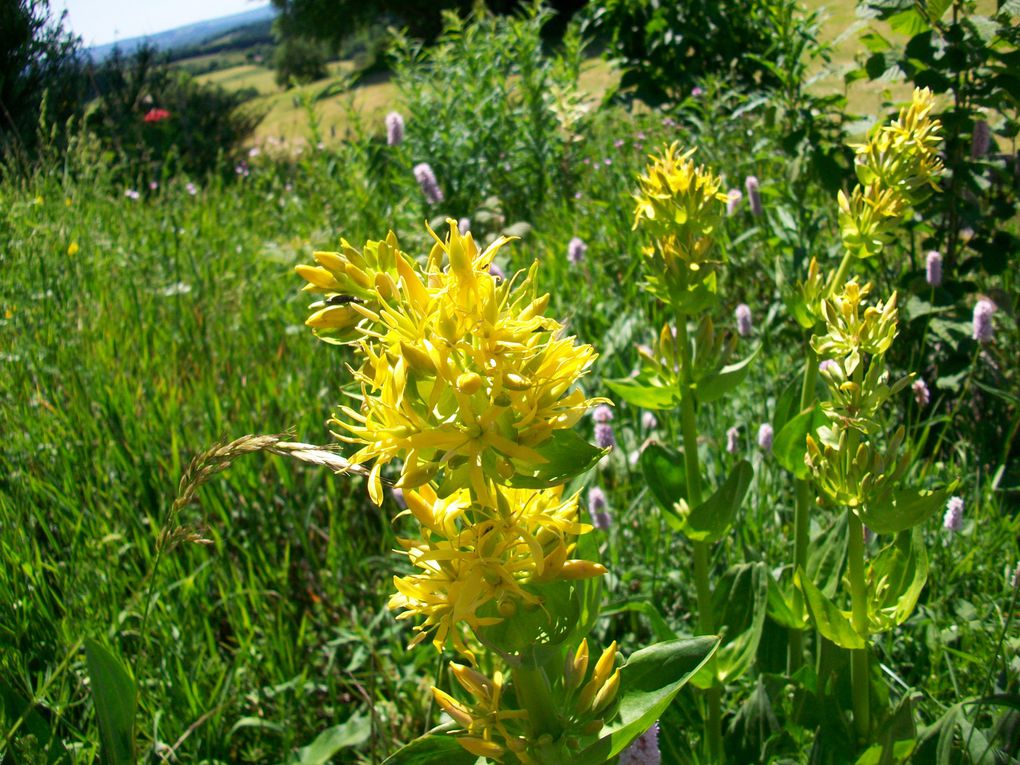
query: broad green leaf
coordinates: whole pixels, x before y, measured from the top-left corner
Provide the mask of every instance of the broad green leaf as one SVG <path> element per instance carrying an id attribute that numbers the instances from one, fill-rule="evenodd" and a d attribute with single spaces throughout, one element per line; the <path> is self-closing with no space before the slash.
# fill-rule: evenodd
<path id="1" fill-rule="evenodd" d="M 725 536 L 746 494 L 753 476 L 753 469 L 747 460 L 740 460 L 733 468 L 723 484 L 705 501 L 682 516 L 683 532 L 690 540 L 705 542 L 717 542 Z"/>
<path id="2" fill-rule="evenodd" d="M 790 380 L 784 388 L 776 403 L 772 424 L 776 433 L 780 433 L 789 420 L 799 411 L 799 407 L 803 380 L 798 376 Z"/>
<path id="3" fill-rule="evenodd" d="M 848 526 L 848 515 L 844 512 L 838 514 L 831 524 L 816 537 L 811 542 L 807 564 L 807 574 L 811 581 L 816 584 L 827 597 L 833 598 L 839 586 L 848 544 L 847 530 Z"/>
<path id="4" fill-rule="evenodd" d="M 862 521 L 871 529 L 877 533 L 896 533 L 919 525 L 944 506 L 949 496 L 956 486 L 955 482 L 945 489 L 934 491 L 896 490 L 885 502 L 872 504 L 858 510 Z"/>
<path id="5" fill-rule="evenodd" d="M 371 720 L 367 715 L 354 714 L 345 722 L 327 729 L 321 733 L 307 746 L 300 749 L 288 759 L 288 765 L 325 765 L 342 749 L 358 746 L 368 740 L 371 734 Z"/>
<path id="6" fill-rule="evenodd" d="M 765 563 L 737 564 L 727 570 L 717 584 L 713 596 L 713 609 L 716 616 L 716 630 L 721 636 L 720 646 L 713 661 L 702 668 L 692 680 L 693 684 L 701 688 L 711 687 L 717 681 L 723 684 L 734 681 L 750 668 L 757 650 L 767 609 L 768 575 Z"/>
<path id="7" fill-rule="evenodd" d="M 65 751 L 62 743 L 53 737 L 52 728 L 44 716 L 12 687 L 0 678 L 0 725 L 11 726 L 18 718 L 23 720 L 19 729 L 14 735 L 15 740 L 25 735 L 34 737 L 38 748 L 45 749 L 47 754 L 46 763 L 54 763 L 60 760 Z M 12 757 L 13 765 L 17 765 L 18 761 Z"/>
<path id="8" fill-rule="evenodd" d="M 678 501 L 687 496 L 686 477 L 683 454 L 677 450 L 653 443 L 645 447 L 640 454 L 639 463 L 647 485 L 652 494 L 667 517 L 678 518 L 675 506 Z"/>
<path id="9" fill-rule="evenodd" d="M 952 0 L 926 0 L 925 5 L 926 11 L 930 21 L 933 23 L 940 21 L 942 17 L 952 4 Z"/>
<path id="10" fill-rule="evenodd" d="M 887 621 L 889 629 L 895 624 L 901 624 L 909 618 L 926 583 L 928 571 L 928 560 L 921 530 L 916 528 L 911 531 L 898 534 L 894 542 L 881 551 L 870 563 L 868 582 L 882 582 L 880 590 L 869 586 L 869 609 L 876 615 L 880 613 L 886 618 L 877 621 Z"/>
<path id="11" fill-rule="evenodd" d="M 854 629 L 847 615 L 843 612 L 813 584 L 800 568 L 795 575 L 795 582 L 804 594 L 806 603 L 814 624 L 819 633 L 837 645 L 847 649 L 863 649 L 866 645 L 865 640 Z"/>
<path id="12" fill-rule="evenodd" d="M 698 381 L 696 387 L 696 397 L 700 402 L 705 403 L 715 401 L 733 390 L 746 376 L 752 363 L 760 351 L 760 345 L 748 356 L 742 360 L 724 367 L 716 373 L 705 376 Z"/>
<path id="13" fill-rule="evenodd" d="M 714 637 L 698 637 L 658 643 L 633 653 L 621 669 L 621 685 L 619 693 L 619 715 L 606 734 L 571 760 L 571 765 L 602 765 L 609 762 L 660 718 L 678 692 L 714 653 L 718 645 L 718 639 Z"/>
<path id="14" fill-rule="evenodd" d="M 458 727 L 453 723 L 449 723 L 433 729 L 427 734 L 412 741 L 383 761 L 383 765 L 435 765 L 440 762 L 444 765 L 475 765 L 477 757 L 467 751 L 457 743 L 456 738 L 448 733 Z"/>
<path id="15" fill-rule="evenodd" d="M 677 634 L 668 624 L 652 603 L 647 601 L 633 601 L 613 604 L 602 609 L 600 617 L 608 617 L 629 612 L 642 614 L 647 618 L 657 640 L 664 641 L 677 639 Z"/>
<path id="16" fill-rule="evenodd" d="M 930 28 L 926 20 L 915 8 L 912 7 L 906 10 L 889 17 L 887 21 L 892 30 L 909 37 L 919 34 L 926 31 Z"/>
<path id="17" fill-rule="evenodd" d="M 559 485 L 588 470 L 607 452 L 590 444 L 579 436 L 574 430 L 555 430 L 552 435 L 535 449 L 547 462 L 536 464 L 514 460 L 516 472 L 509 482 L 510 486 L 522 488 L 546 488 Z"/>
<path id="18" fill-rule="evenodd" d="M 784 569 L 784 576 L 778 581 L 772 581 L 768 582 L 767 603 L 767 612 L 769 617 L 779 625 L 788 629 L 803 630 L 809 625 L 807 612 L 802 607 L 798 608 L 796 602 L 802 602 L 802 597 L 795 602 L 792 591 L 790 582 L 783 583 L 783 578 L 788 578 L 789 569 Z"/>
<path id="19" fill-rule="evenodd" d="M 900 701 L 894 710 L 881 722 L 876 737 L 877 743 L 865 751 L 863 755 L 856 761 L 855 765 L 889 765 L 906 762 L 917 747 L 917 734 L 913 717 L 913 697 L 908 693 Z"/>
<path id="20" fill-rule="evenodd" d="M 675 408 L 679 401 L 679 393 L 676 388 L 650 384 L 637 378 L 621 378 L 612 380 L 604 380 L 607 387 L 626 402 L 638 407 L 651 410 L 665 410 Z"/>
<path id="21" fill-rule="evenodd" d="M 828 424 L 828 420 L 818 408 L 812 407 L 801 412 L 787 421 L 775 436 L 772 452 L 779 464 L 800 479 L 807 479 L 809 471 L 804 461 L 806 450 L 806 436 L 816 431 L 818 427 Z"/>
<path id="22" fill-rule="evenodd" d="M 114 654 L 93 639 L 86 639 L 85 644 L 86 662 L 92 690 L 93 701 L 98 720 L 105 762 L 109 765 L 135 765 L 134 725 L 137 693 L 135 683 L 129 671 Z"/>

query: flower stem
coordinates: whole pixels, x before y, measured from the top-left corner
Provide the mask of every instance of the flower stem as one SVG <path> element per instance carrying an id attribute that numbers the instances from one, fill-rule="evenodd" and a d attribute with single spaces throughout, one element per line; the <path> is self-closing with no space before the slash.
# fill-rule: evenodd
<path id="1" fill-rule="evenodd" d="M 805 479 L 795 479 L 794 570 L 801 569 L 806 571 L 809 536 L 809 514 L 812 502 L 811 484 Z M 800 411 L 807 409 L 814 401 L 814 394 L 817 377 L 817 357 L 808 341 L 805 350 L 805 368 L 800 400 Z M 789 643 L 788 667 L 791 674 L 801 667 L 803 660 L 803 630 L 796 629 L 791 631 Z M 793 603 L 796 613 L 800 613 L 804 610 L 802 595 L 799 589 L 794 588 Z"/>
<path id="2" fill-rule="evenodd" d="M 526 662 L 512 669 L 512 676 L 518 701 L 528 713 L 528 719 L 535 737 L 547 733 L 556 737 L 563 731 L 552 696 L 552 690 L 547 676 L 541 667 L 530 665 Z"/>
<path id="3" fill-rule="evenodd" d="M 864 569 L 864 549 L 863 524 L 856 514 L 849 512 L 848 539 L 848 576 L 851 592 L 852 624 L 855 631 L 867 642 L 869 638 L 867 596 Z M 859 737 L 866 741 L 870 731 L 870 688 L 868 646 L 861 649 L 856 649 L 851 652 L 851 673 L 855 728 Z"/>
<path id="4" fill-rule="evenodd" d="M 687 328 L 687 314 L 677 311 L 677 340 L 679 357 L 681 362 L 681 429 L 683 442 L 688 504 L 692 509 L 701 503 L 700 469 L 698 455 L 698 434 L 692 385 L 691 353 Z M 716 630 L 709 573 L 709 551 L 707 542 L 693 541 L 695 580 L 698 601 L 699 631 L 703 634 L 714 634 Z M 708 708 L 705 733 L 710 761 L 722 762 L 723 750 L 721 726 L 721 689 L 713 680 L 713 685 L 705 692 Z M 714 678 L 714 661 L 710 661 L 708 667 Z"/>

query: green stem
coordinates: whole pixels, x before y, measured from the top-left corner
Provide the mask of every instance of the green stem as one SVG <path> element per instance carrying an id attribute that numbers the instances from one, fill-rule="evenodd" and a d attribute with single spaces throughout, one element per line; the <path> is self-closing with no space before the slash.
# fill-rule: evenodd
<path id="1" fill-rule="evenodd" d="M 851 651 L 851 673 L 855 728 L 859 737 L 866 742 L 870 731 L 870 692 L 869 663 L 867 642 L 869 638 L 867 596 L 864 569 L 864 553 L 863 524 L 857 515 L 849 511 L 848 542 L 848 576 L 851 592 L 852 624 L 856 632 L 865 639 L 866 647 Z"/>
<path id="2" fill-rule="evenodd" d="M 701 503 L 700 469 L 698 455 L 698 435 L 692 386 L 692 364 L 687 327 L 687 315 L 679 311 L 676 316 L 678 353 L 681 363 L 681 428 L 683 442 L 688 504 L 693 508 Z M 709 572 L 709 551 L 707 543 L 694 541 L 693 545 L 700 632 L 704 634 L 714 634 L 716 629 Z M 705 732 L 710 760 L 721 763 L 723 755 L 721 723 L 721 688 L 713 682 L 713 686 L 707 690 L 708 715 Z M 714 662 L 709 662 L 709 671 L 714 675 Z"/>
<path id="3" fill-rule="evenodd" d="M 518 701 L 528 713 L 528 718 L 536 738 L 543 734 L 550 734 L 555 738 L 563 731 L 553 698 L 550 684 L 547 675 L 541 667 L 522 664 L 511 671 Z"/>
<path id="4" fill-rule="evenodd" d="M 795 479 L 795 528 L 794 551 L 794 570 L 801 569 L 806 571 L 809 539 L 809 513 L 813 502 L 810 483 L 803 479 Z M 805 350 L 805 368 L 800 401 L 800 411 L 807 409 L 814 402 L 814 394 L 817 377 L 817 357 L 811 346 L 810 337 Z M 790 634 L 788 662 L 788 667 L 791 674 L 801 667 L 803 660 L 803 630 L 792 630 Z M 793 596 L 795 611 L 800 614 L 803 610 L 802 594 L 799 589 L 794 589 Z"/>

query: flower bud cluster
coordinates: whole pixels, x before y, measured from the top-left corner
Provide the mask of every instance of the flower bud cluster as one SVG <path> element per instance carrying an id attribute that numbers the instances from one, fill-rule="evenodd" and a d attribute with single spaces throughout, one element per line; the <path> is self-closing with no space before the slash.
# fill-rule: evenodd
<path id="1" fill-rule="evenodd" d="M 621 681 L 617 645 L 614 641 L 591 667 L 588 644 L 585 638 L 574 652 L 568 651 L 562 676 L 553 680 L 557 696 L 563 700 L 563 707 L 557 710 L 557 736 L 547 733 L 535 740 L 528 711 L 513 708 L 507 701 L 507 688 L 503 674 L 498 671 L 490 678 L 466 666 L 451 662 L 450 669 L 459 684 L 471 697 L 470 701 L 461 701 L 434 686 L 432 690 L 438 704 L 461 728 L 457 740 L 470 753 L 500 762 L 511 762 L 531 765 L 537 761 L 528 753 L 537 746 L 548 751 L 563 751 L 562 745 L 572 740 L 597 735 L 616 712 L 616 703 Z"/>
<path id="2" fill-rule="evenodd" d="M 908 467 L 909 455 L 899 453 L 905 434 L 901 426 L 889 439 L 883 452 L 873 441 L 887 431 L 881 413 L 887 400 L 911 383 L 909 376 L 890 385 L 883 357 L 895 338 L 898 318 L 895 293 L 885 304 L 865 305 L 872 285 L 860 285 L 852 279 L 844 285 L 842 292 L 821 303 L 826 333 L 812 336 L 811 345 L 820 358 L 819 375 L 828 387 L 829 398 L 820 405 L 830 422 L 808 437 L 805 460 L 821 493 L 834 503 L 855 509 L 875 498 L 887 496 Z"/>
<path id="3" fill-rule="evenodd" d="M 911 104 L 902 110 L 897 120 L 878 129 L 866 144 L 856 146 L 856 171 L 859 182 L 849 196 L 841 191 L 838 196 L 840 228 L 845 249 L 857 257 L 863 258 L 876 255 L 894 236 L 897 225 L 916 206 L 925 200 L 936 187 L 935 181 L 944 169 L 936 150 L 941 140 L 941 123 L 929 116 L 934 106 L 934 95 L 927 88 L 914 90 Z"/>
<path id="4" fill-rule="evenodd" d="M 635 197 L 636 203 L 634 228 L 642 227 L 650 233 L 655 243 L 644 251 L 652 263 L 649 279 L 649 289 L 659 297 L 691 314 L 701 306 L 707 295 L 715 292 L 715 267 L 722 259 L 713 253 L 715 232 L 723 223 L 729 195 L 720 191 L 722 180 L 702 166 L 696 166 L 691 158 L 695 149 L 680 153 L 679 144 L 674 143 L 652 158 L 644 175 L 639 177 L 639 192 Z"/>

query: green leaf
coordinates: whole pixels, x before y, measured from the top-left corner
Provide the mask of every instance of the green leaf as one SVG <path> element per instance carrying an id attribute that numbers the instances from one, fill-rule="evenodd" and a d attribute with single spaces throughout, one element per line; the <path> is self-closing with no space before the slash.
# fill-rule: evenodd
<path id="1" fill-rule="evenodd" d="M 456 738 L 447 732 L 458 727 L 453 722 L 438 727 L 426 734 L 412 741 L 384 760 L 383 765 L 433 765 L 441 761 L 444 765 L 474 765 L 478 758 L 467 751 L 457 743 Z"/>
<path id="2" fill-rule="evenodd" d="M 94 705 L 99 724 L 104 758 L 108 765 L 135 765 L 134 723 L 137 697 L 136 685 L 129 671 L 114 654 L 93 639 L 86 639 L 85 644 L 86 662 L 91 685 Z"/>
<path id="3" fill-rule="evenodd" d="M 807 565 L 807 574 L 811 581 L 816 584 L 827 597 L 833 597 L 839 586 L 848 544 L 847 530 L 848 524 L 848 515 L 844 512 L 839 514 L 828 527 L 812 540 Z"/>
<path id="4" fill-rule="evenodd" d="M 882 589 L 877 592 L 869 588 L 869 608 L 874 614 L 882 613 L 889 622 L 889 629 L 895 624 L 901 624 L 909 618 L 926 583 L 928 571 L 928 558 L 920 529 L 915 528 L 911 531 L 898 534 L 894 542 L 881 551 L 870 563 L 868 581 L 884 583 Z"/>
<path id="5" fill-rule="evenodd" d="M 46 763 L 56 763 L 66 753 L 62 743 L 53 736 L 52 728 L 44 716 L 12 687 L 0 678 L 0 725 L 11 726 L 17 719 L 23 719 L 22 725 L 15 734 L 15 740 L 23 736 L 35 737 L 36 745 L 40 750 L 45 749 L 47 754 Z M 17 765 L 18 761 L 12 754 L 12 764 Z"/>
<path id="6" fill-rule="evenodd" d="M 288 759 L 288 765 L 325 765 L 342 749 L 358 746 L 368 740 L 371 734 L 371 721 L 369 716 L 354 714 L 345 722 L 327 729 L 321 733 L 307 746 L 303 747 Z"/>
<path id="7" fill-rule="evenodd" d="M 676 388 L 650 384 L 637 378 L 622 378 L 604 381 L 607 387 L 626 402 L 638 407 L 651 410 L 662 410 L 673 409 L 679 401 L 679 395 Z"/>
<path id="8" fill-rule="evenodd" d="M 671 518 L 679 519 L 675 507 L 676 503 L 687 494 L 685 469 L 683 455 L 679 451 L 653 443 L 646 446 L 640 454 L 639 463 L 647 485 L 662 510 Z"/>
<path id="9" fill-rule="evenodd" d="M 760 345 L 746 358 L 736 363 L 725 366 L 716 373 L 707 375 L 698 381 L 695 389 L 697 399 L 704 404 L 717 400 L 731 391 L 745 378 L 749 370 L 750 365 L 757 356 L 760 350 Z"/>
<path id="10" fill-rule="evenodd" d="M 787 629 L 803 630 L 809 625 L 808 616 L 802 607 L 798 609 L 794 600 L 790 582 L 783 583 L 783 578 L 788 578 L 788 568 L 783 571 L 784 576 L 778 581 L 772 581 L 768 582 L 767 603 L 767 612 L 769 617 L 778 624 Z M 802 602 L 802 597 L 797 599 Z"/>
<path id="11" fill-rule="evenodd" d="M 803 459 L 806 452 L 806 436 L 829 422 L 819 409 L 812 406 L 788 420 L 775 437 L 772 452 L 779 464 L 799 479 L 807 479 L 809 471 Z"/>
<path id="12" fill-rule="evenodd" d="M 926 0 L 925 7 L 929 20 L 933 23 L 940 21 L 944 14 L 952 4 L 952 0 Z"/>
<path id="13" fill-rule="evenodd" d="M 679 691 L 713 654 L 718 646 L 718 639 L 714 637 L 699 637 L 658 643 L 633 653 L 621 669 L 621 684 L 619 694 L 619 716 L 610 728 L 608 733 L 571 760 L 572 765 L 603 765 L 620 753 L 659 719 Z"/>
<path id="14" fill-rule="evenodd" d="M 913 527 L 922 523 L 943 506 L 956 486 L 955 482 L 947 488 L 935 491 L 896 490 L 881 503 L 873 503 L 860 509 L 859 513 L 862 520 L 868 527 L 877 533 L 896 533 Z"/>
<path id="15" fill-rule="evenodd" d="M 863 649 L 866 645 L 866 640 L 855 631 L 847 615 L 843 612 L 815 586 L 802 570 L 798 569 L 795 575 L 795 582 L 804 594 L 806 603 L 816 628 L 822 635 L 838 646 L 848 649 Z"/>
<path id="16" fill-rule="evenodd" d="M 703 503 L 682 516 L 683 532 L 690 540 L 705 542 L 717 542 L 725 536 L 746 494 L 753 476 L 753 469 L 748 461 L 740 460 L 733 468 L 724 483 Z"/>
<path id="17" fill-rule="evenodd" d="M 925 18 L 912 7 L 907 10 L 895 14 L 889 17 L 887 21 L 892 30 L 909 37 L 922 33 L 931 28 Z"/>
<path id="18" fill-rule="evenodd" d="M 537 464 L 527 463 L 518 460 L 514 461 L 516 472 L 509 482 L 510 486 L 518 488 L 547 488 L 559 485 L 592 468 L 607 451 L 596 447 L 581 438 L 574 430 L 555 430 L 550 437 L 535 449 L 547 462 Z"/>
<path id="19" fill-rule="evenodd" d="M 658 641 L 677 640 L 677 634 L 668 624 L 653 604 L 647 601 L 629 601 L 610 605 L 602 609 L 600 617 L 608 617 L 629 612 L 638 613 L 647 617 L 653 633 Z"/>
<path id="20" fill-rule="evenodd" d="M 703 668 L 691 681 L 699 688 L 708 688 L 718 682 L 723 684 L 734 681 L 745 673 L 753 663 L 761 636 L 767 608 L 768 584 L 769 575 L 764 563 L 737 564 L 727 570 L 719 581 L 713 594 L 713 609 L 717 619 L 716 630 L 721 634 L 721 643 L 714 660 Z"/>

